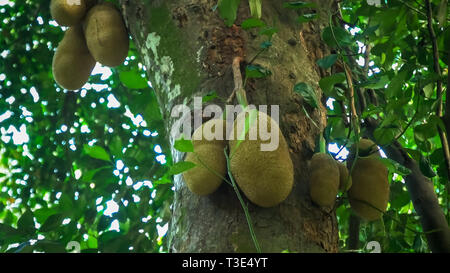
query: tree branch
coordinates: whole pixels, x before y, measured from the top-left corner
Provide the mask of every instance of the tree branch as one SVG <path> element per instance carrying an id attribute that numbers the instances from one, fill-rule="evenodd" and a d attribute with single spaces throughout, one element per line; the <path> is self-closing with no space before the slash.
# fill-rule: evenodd
<path id="1" fill-rule="evenodd" d="M 441 76 L 441 71 L 439 63 L 439 55 L 437 41 L 435 33 L 433 28 L 432 9 L 430 0 L 424 0 L 427 8 L 427 25 L 432 45 L 433 53 L 433 65 L 435 73 L 438 75 L 437 86 L 437 94 L 438 106 L 436 112 L 437 116 L 442 119 L 443 117 L 443 92 Z M 437 126 L 445 158 L 447 169 L 447 174 L 450 179 L 450 155 L 449 144 L 450 140 L 448 134 L 438 126 Z M 447 133 L 450 132 L 450 128 L 446 128 Z"/>
<path id="2" fill-rule="evenodd" d="M 359 249 L 359 238 L 360 222 L 360 218 L 353 214 L 351 214 L 349 218 L 349 230 L 348 245 L 348 249 L 351 250 L 355 250 Z"/>
<path id="3" fill-rule="evenodd" d="M 450 253 L 450 231 L 444 214 L 439 204 L 432 181 L 423 175 L 417 162 L 408 155 L 397 141 L 392 144 L 383 148 L 389 158 L 411 170 L 411 174 L 405 177 L 406 185 L 415 209 L 420 218 L 421 223 L 423 230 L 426 234 L 428 245 L 432 252 L 439 252 Z M 378 126 L 377 121 L 369 117 L 364 124 L 369 132 L 373 137 L 373 132 Z"/>

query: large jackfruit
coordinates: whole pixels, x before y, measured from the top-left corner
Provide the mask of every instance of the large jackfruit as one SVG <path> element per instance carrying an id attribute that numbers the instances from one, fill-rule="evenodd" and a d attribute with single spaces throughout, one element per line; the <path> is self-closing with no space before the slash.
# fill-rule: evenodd
<path id="1" fill-rule="evenodd" d="M 101 4 L 96 5 L 89 10 L 84 21 L 84 27 L 87 45 L 91 53 L 95 60 L 105 66 L 114 67 L 122 64 L 128 55 L 129 45 L 129 39 L 127 29 L 120 13 L 113 4 L 106 2 Z"/>
<path id="2" fill-rule="evenodd" d="M 196 164 L 195 167 L 183 173 L 184 180 L 191 192 L 192 192 L 198 195 L 207 195 L 213 193 L 221 184 L 226 174 L 226 160 L 224 152 L 224 149 L 227 143 L 225 139 L 226 125 L 226 121 L 219 119 L 212 119 L 195 130 L 192 136 L 192 140 L 194 148 L 194 153 L 188 153 L 185 160 Z"/>
<path id="3" fill-rule="evenodd" d="M 69 90 L 75 90 L 80 88 L 87 82 L 96 62 L 88 50 L 81 25 L 77 25 L 69 28 L 66 32 L 62 40 L 59 44 L 53 58 L 52 66 L 52 70 L 55 81 L 62 87 Z"/>
<path id="4" fill-rule="evenodd" d="M 293 164 L 291 160 L 287 143 L 277 123 L 269 116 L 262 112 L 254 110 L 249 112 L 245 111 L 239 114 L 235 120 L 229 143 L 230 147 L 230 170 L 239 187 L 248 199 L 255 204 L 264 207 L 273 207 L 285 200 L 292 190 L 294 174 L 293 169 Z M 247 121 L 247 126 L 243 126 Z"/>
<path id="5" fill-rule="evenodd" d="M 383 214 L 386 210 L 389 198 L 389 191 L 388 172 L 387 168 L 379 159 L 378 153 L 370 153 L 371 155 L 364 157 L 358 157 L 352 173 L 352 185 L 348 192 L 349 201 L 352 208 L 361 218 L 371 221 L 381 218 Z"/>

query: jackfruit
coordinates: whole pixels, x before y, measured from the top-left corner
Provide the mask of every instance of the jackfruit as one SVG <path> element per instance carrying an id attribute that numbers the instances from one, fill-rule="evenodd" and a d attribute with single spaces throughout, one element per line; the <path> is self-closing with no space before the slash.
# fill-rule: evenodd
<path id="1" fill-rule="evenodd" d="M 338 193 L 340 181 L 340 175 L 338 165 L 336 161 L 329 155 L 324 153 L 317 153 L 313 155 L 310 164 L 310 195 L 313 202 L 321 206 L 332 206 L 335 202 Z"/>
<path id="2" fill-rule="evenodd" d="M 363 157 L 368 156 L 380 157 L 381 155 L 378 147 L 372 140 L 363 138 L 360 140 L 358 144 L 358 154 Z M 356 152 L 356 147 L 357 146 L 353 145 L 350 149 L 350 153 L 354 159 L 354 155 Z"/>
<path id="3" fill-rule="evenodd" d="M 341 162 L 337 162 L 337 165 L 339 169 L 339 179 L 340 177 L 339 190 L 343 192 L 344 192 L 349 190 L 352 184 L 352 180 L 350 175 L 349 177 L 349 172 L 345 164 Z"/>
<path id="4" fill-rule="evenodd" d="M 129 38 L 127 30 L 122 17 L 120 13 L 113 4 L 107 2 L 96 5 L 89 10 L 84 21 L 84 28 L 87 45 L 92 55 L 96 61 L 106 66 L 114 67 L 122 64 L 128 55 L 129 45 Z"/>
<path id="5" fill-rule="evenodd" d="M 212 119 L 195 130 L 192 136 L 192 141 L 194 148 L 194 153 L 188 153 L 185 160 L 196 164 L 195 167 L 183 173 L 184 180 L 190 191 L 198 195 L 207 195 L 216 191 L 221 184 L 227 172 L 227 167 L 224 149 L 227 143 L 225 139 L 226 125 L 226 121 L 219 119 Z M 213 139 L 215 135 L 217 139 Z"/>
<path id="6" fill-rule="evenodd" d="M 52 0 L 50 6 L 50 12 L 52 17 L 59 25 L 64 26 L 73 26 L 80 23 L 85 15 L 88 8 L 96 1 L 90 0 Z"/>
<path id="7" fill-rule="evenodd" d="M 69 90 L 75 90 L 80 88 L 87 82 L 96 62 L 88 50 L 81 25 L 77 25 L 69 28 L 66 32 L 63 38 L 59 44 L 54 55 L 52 63 L 52 70 L 55 81 L 62 87 Z"/>
<path id="8" fill-rule="evenodd" d="M 379 219 L 386 210 L 389 197 L 388 171 L 386 166 L 379 160 L 375 157 L 370 156 L 368 157 L 359 157 L 356 162 L 355 166 L 352 173 L 352 187 L 348 190 L 348 195 L 351 207 L 361 218 L 371 221 Z"/>
<path id="9" fill-rule="evenodd" d="M 244 125 L 249 112 L 245 111 L 239 114 L 234 123 L 232 132 L 229 143 L 230 147 L 230 170 L 238 186 L 249 200 L 255 204 L 264 207 L 273 207 L 285 200 L 292 190 L 294 177 L 293 164 L 291 160 L 287 143 L 279 127 L 271 117 L 262 112 L 252 110 L 249 118 L 247 118 L 248 124 L 246 131 Z"/>

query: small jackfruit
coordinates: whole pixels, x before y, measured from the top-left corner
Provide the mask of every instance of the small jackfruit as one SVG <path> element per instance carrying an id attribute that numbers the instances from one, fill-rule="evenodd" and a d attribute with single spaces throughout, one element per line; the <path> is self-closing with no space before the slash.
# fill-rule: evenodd
<path id="1" fill-rule="evenodd" d="M 359 140 L 358 147 L 358 155 L 363 157 L 367 156 L 371 156 L 380 157 L 381 155 L 378 147 L 372 140 L 363 138 Z M 350 149 L 350 154 L 353 155 L 356 153 L 356 147 L 357 146 L 353 145 Z"/>
<path id="2" fill-rule="evenodd" d="M 324 153 L 317 153 L 313 155 L 310 164 L 310 195 L 313 202 L 321 206 L 332 206 L 335 202 L 338 193 L 340 181 L 340 174 L 337 162 L 329 155 Z"/>
<path id="3" fill-rule="evenodd" d="M 269 116 L 262 112 L 252 110 L 248 119 L 248 112 L 244 111 L 238 115 L 234 123 L 232 132 L 229 143 L 230 147 L 230 170 L 238 186 L 249 200 L 255 204 L 264 207 L 273 207 L 285 200 L 292 190 L 294 177 L 293 164 L 291 160 L 287 143 L 277 123 Z M 246 131 L 244 126 L 247 115 L 248 125 Z M 274 141 L 277 137 L 279 141 Z M 262 129 L 264 126 L 266 130 Z"/>
<path id="4" fill-rule="evenodd" d="M 344 192 L 349 190 L 352 184 L 352 180 L 348 170 L 345 164 L 341 162 L 337 162 L 337 165 L 339 169 L 339 179 L 340 177 L 339 190 L 343 192 Z"/>
<path id="5" fill-rule="evenodd" d="M 52 17 L 59 25 L 64 26 L 73 26 L 80 23 L 87 11 L 88 7 L 92 1 L 78 0 L 52 0 L 50 6 L 50 12 Z"/>
<path id="6" fill-rule="evenodd" d="M 198 195 L 207 195 L 216 191 L 221 184 L 226 174 L 227 168 L 224 150 L 227 143 L 225 139 L 226 125 L 226 121 L 219 119 L 212 119 L 201 126 L 194 131 L 192 138 L 194 149 L 194 153 L 188 153 L 185 160 L 196 164 L 195 167 L 183 173 L 183 177 L 190 191 Z M 215 135 L 217 139 L 212 139 Z"/>
<path id="7" fill-rule="evenodd" d="M 127 30 L 121 14 L 114 5 L 108 2 L 96 5 L 89 10 L 84 21 L 84 27 L 85 35 L 88 47 L 94 59 L 105 66 L 114 67 L 122 64 L 128 55 L 129 45 L 129 39 Z"/>
<path id="8" fill-rule="evenodd" d="M 389 198 L 389 194 L 388 171 L 386 166 L 379 160 L 375 157 L 368 156 L 370 157 L 359 157 L 352 172 L 352 187 L 348 190 L 348 195 L 351 207 L 361 218 L 371 221 L 379 219 L 386 210 Z"/>
<path id="9" fill-rule="evenodd" d="M 62 87 L 69 90 L 75 90 L 80 88 L 87 82 L 96 62 L 90 53 L 87 47 L 82 28 L 79 24 L 68 29 L 58 46 L 53 58 L 52 67 L 53 76 L 56 82 Z"/>

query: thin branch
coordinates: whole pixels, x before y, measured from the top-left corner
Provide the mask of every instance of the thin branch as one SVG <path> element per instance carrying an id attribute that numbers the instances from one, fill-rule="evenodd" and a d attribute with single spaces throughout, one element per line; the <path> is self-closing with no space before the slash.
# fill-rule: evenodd
<path id="1" fill-rule="evenodd" d="M 399 0 L 399 2 L 403 3 L 405 6 L 419 14 L 425 17 L 427 17 L 427 15 L 421 11 L 416 8 L 412 6 L 408 3 L 402 0 Z"/>
<path id="2" fill-rule="evenodd" d="M 250 215 L 248 209 L 248 208 L 243 200 L 243 199 L 235 182 L 232 174 L 230 170 L 230 162 L 229 157 L 227 151 L 227 147 L 225 147 L 224 152 L 226 158 L 228 174 L 232 183 L 232 186 L 237 196 L 244 211 L 245 216 L 247 221 L 250 233 L 255 247 L 258 253 L 262 252 L 258 241 L 254 232 L 253 226 Z"/>
<path id="3" fill-rule="evenodd" d="M 440 118 L 443 118 L 443 93 L 441 77 L 441 71 L 439 63 L 439 54 L 438 50 L 437 39 L 433 27 L 433 19 L 431 2 L 428 0 L 424 0 L 427 7 L 427 25 L 430 37 L 432 43 L 433 53 L 433 64 L 435 73 L 438 75 L 437 86 L 437 94 L 438 106 L 436 111 L 436 115 Z M 450 141 L 445 131 L 444 131 L 438 126 L 438 130 L 446 162 L 447 170 L 448 177 L 450 177 L 450 156 L 449 143 Z"/>

